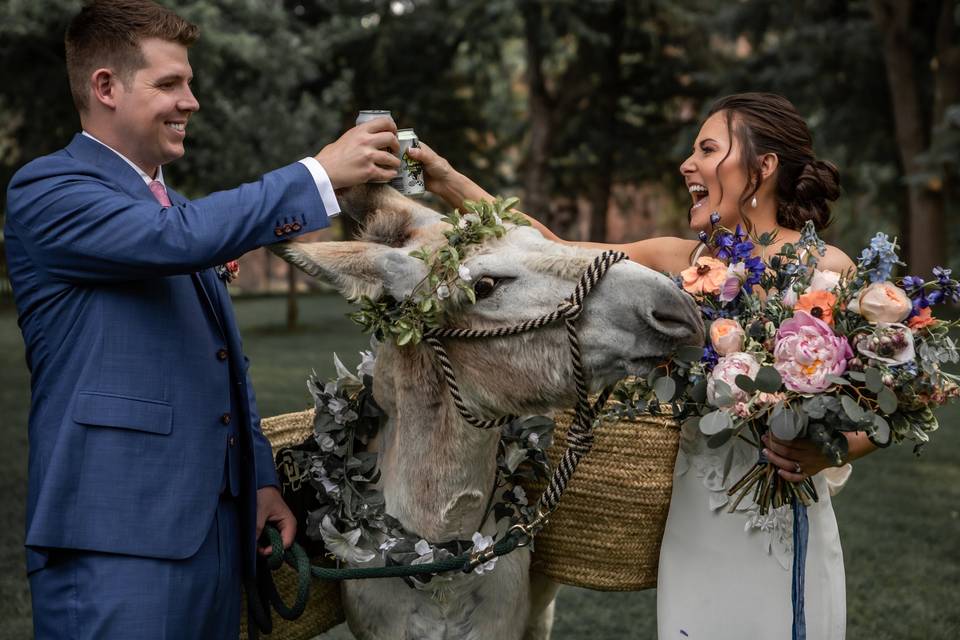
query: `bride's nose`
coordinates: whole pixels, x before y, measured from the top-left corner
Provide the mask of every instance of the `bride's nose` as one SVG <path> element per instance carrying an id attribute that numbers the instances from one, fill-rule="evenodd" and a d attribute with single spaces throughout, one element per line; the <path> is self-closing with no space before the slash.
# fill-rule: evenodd
<path id="1" fill-rule="evenodd" d="M 679 168 L 680 172 L 683 176 L 691 175 L 695 170 L 695 165 L 692 159 L 692 153 L 689 157 L 682 162 Z"/>

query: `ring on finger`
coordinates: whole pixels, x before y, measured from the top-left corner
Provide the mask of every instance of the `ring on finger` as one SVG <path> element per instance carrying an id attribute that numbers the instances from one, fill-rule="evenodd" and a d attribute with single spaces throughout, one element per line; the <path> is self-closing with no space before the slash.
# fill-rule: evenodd
<path id="1" fill-rule="evenodd" d="M 795 468 L 794 470 L 796 474 L 798 474 L 802 475 L 803 473 L 802 467 L 800 463 L 799 462 L 795 462 Z"/>

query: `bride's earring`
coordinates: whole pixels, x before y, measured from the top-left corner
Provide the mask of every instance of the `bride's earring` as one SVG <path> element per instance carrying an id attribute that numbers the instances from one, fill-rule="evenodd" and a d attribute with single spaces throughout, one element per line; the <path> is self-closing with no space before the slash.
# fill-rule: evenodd
<path id="1" fill-rule="evenodd" d="M 756 196 L 754 196 L 751 201 L 751 207 L 755 209 L 758 205 L 758 201 Z"/>

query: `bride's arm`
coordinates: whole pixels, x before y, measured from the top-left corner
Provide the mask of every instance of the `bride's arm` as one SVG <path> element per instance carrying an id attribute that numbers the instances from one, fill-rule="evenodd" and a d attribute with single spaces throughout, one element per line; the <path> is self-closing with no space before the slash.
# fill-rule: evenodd
<path id="1" fill-rule="evenodd" d="M 698 243 L 694 241 L 671 237 L 659 237 L 629 243 L 617 244 L 571 241 L 562 239 L 551 230 L 533 217 L 521 212 L 544 237 L 551 241 L 593 249 L 623 251 L 632 260 L 659 271 L 678 272 L 690 265 L 690 258 Z M 420 147 L 407 150 L 410 156 L 424 165 L 425 187 L 441 198 L 452 208 L 460 208 L 465 200 L 494 200 L 493 196 L 466 176 L 454 169 L 447 160 L 440 156 L 427 145 L 420 141 Z"/>

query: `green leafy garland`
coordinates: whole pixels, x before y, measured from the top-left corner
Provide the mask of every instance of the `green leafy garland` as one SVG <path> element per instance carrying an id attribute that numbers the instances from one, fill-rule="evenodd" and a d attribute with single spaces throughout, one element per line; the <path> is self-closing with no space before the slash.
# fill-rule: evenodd
<path id="1" fill-rule="evenodd" d="M 451 227 L 443 232 L 447 242 L 435 249 L 421 248 L 409 253 L 425 263 L 428 272 L 409 297 L 399 301 L 388 299 L 375 301 L 365 296 L 360 299 L 360 309 L 350 314 L 352 320 L 381 340 L 392 340 L 399 346 L 420 343 L 426 329 L 441 325 L 449 301 L 458 289 L 471 304 L 476 302 L 470 271 L 461 263 L 473 248 L 491 238 L 501 238 L 509 229 L 505 223 L 523 227 L 531 223 L 513 208 L 518 198 L 498 198 L 494 201 L 466 201 L 464 205 L 465 213 L 456 210 L 441 219 Z"/>
<path id="2" fill-rule="evenodd" d="M 322 541 L 326 553 L 340 561 L 355 563 L 369 562 L 379 556 L 388 564 L 416 564 L 435 561 L 494 543 L 491 536 L 474 533 L 472 540 L 433 544 L 404 529 L 398 520 L 386 513 L 383 494 L 377 483 L 381 479 L 376 453 L 366 451 L 367 444 L 378 433 L 384 414 L 372 396 L 374 355 L 365 351 L 356 376 L 334 356 L 338 378 L 324 384 L 313 373 L 307 384 L 315 402 L 314 435 L 304 446 L 282 450 L 279 463 L 297 471 L 288 480 L 306 487 L 307 537 L 316 542 Z M 546 452 L 552 442 L 553 420 L 540 416 L 517 419 L 503 427 L 498 449 L 496 482 L 492 490 L 499 499 L 489 505 L 500 534 L 517 518 L 533 515 L 521 483 L 547 477 L 549 465 Z M 410 580 L 411 586 L 421 586 L 438 576 Z M 478 573 L 491 570 L 495 564 L 495 559 L 477 568 Z"/>

